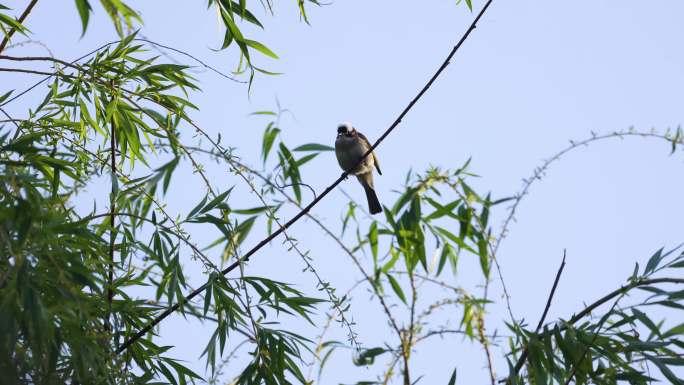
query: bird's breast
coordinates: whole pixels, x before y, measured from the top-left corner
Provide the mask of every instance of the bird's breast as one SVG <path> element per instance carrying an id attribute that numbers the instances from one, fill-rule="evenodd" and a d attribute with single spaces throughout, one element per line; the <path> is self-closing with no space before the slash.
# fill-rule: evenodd
<path id="1" fill-rule="evenodd" d="M 343 170 L 349 170 L 356 165 L 356 164 L 364 155 L 368 148 L 362 144 L 358 138 L 342 136 L 336 138 L 335 147 L 337 159 L 339 164 Z M 355 174 L 367 173 L 372 168 L 373 164 L 372 156 L 370 156 L 365 159 L 363 163 L 352 172 Z"/>

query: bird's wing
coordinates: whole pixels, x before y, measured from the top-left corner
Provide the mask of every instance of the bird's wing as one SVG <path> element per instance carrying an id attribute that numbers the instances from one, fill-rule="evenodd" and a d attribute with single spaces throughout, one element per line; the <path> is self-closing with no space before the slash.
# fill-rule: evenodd
<path id="1" fill-rule="evenodd" d="M 374 163 L 375 166 L 379 174 L 382 175 L 382 173 L 380 168 L 378 159 L 374 152 L 373 152 L 368 156 L 372 156 Z M 357 131 L 357 133 L 362 141 L 364 142 L 368 149 L 372 146 L 371 145 L 366 137 L 361 133 Z"/>

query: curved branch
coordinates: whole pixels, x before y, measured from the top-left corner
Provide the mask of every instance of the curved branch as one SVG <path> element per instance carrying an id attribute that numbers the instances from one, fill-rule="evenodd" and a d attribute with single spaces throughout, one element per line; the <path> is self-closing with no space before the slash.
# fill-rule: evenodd
<path id="1" fill-rule="evenodd" d="M 614 138 L 637 137 L 644 137 L 661 139 L 674 144 L 684 144 L 684 138 L 677 136 L 670 138 L 668 134 L 663 134 L 656 132 L 642 132 L 630 130 L 628 131 L 617 131 L 605 134 L 597 135 L 592 132 L 592 137 L 579 141 L 570 141 L 570 145 L 555 154 L 543 162 L 541 166 L 535 168 L 531 176 L 527 179 L 523 180 L 523 186 L 519 193 L 514 197 L 514 203 L 510 206 L 508 215 L 505 219 L 499 234 L 495 239 L 495 243 L 494 252 L 497 252 L 502 241 L 505 237 L 517 211 L 518 206 L 522 200 L 529 192 L 530 187 L 535 181 L 540 180 L 542 176 L 550 166 L 572 150 L 591 144 L 593 142 Z"/>

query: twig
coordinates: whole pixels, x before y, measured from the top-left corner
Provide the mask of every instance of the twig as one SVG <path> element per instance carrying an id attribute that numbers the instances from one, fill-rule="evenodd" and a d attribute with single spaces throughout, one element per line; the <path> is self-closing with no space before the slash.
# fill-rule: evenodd
<path id="1" fill-rule="evenodd" d="M 5 51 L 9 51 L 11 49 L 21 47 L 25 45 L 31 44 L 35 44 L 40 46 L 45 49 L 50 56 L 50 57 L 54 57 L 54 55 L 50 48 L 44 43 L 40 41 L 36 40 L 29 39 L 24 41 L 19 42 L 8 45 L 5 49 Z"/>
<path id="2" fill-rule="evenodd" d="M 453 48 L 445 60 L 428 82 L 410 102 L 394 122 L 367 151 L 357 163 L 358 164 L 362 163 L 367 156 L 372 153 L 399 124 L 404 117 L 427 91 L 450 63 L 450 61 L 463 43 L 475 28 L 477 23 L 483 15 L 493 0 L 489 0 L 482 9 L 460 40 Z M 255 253 L 291 226 L 306 214 L 348 176 L 348 172 L 344 172 L 340 176 L 317 197 L 297 214 L 277 230 L 265 238 L 235 262 L 220 272 L 224 275 L 237 268 L 241 264 L 248 261 Z M 122 344 L 116 353 L 121 353 L 155 326 L 172 313 L 178 309 L 180 305 L 177 303 L 171 306 Z M 187 301 L 193 298 L 206 288 L 206 283 L 199 288 L 188 294 L 181 302 Z"/>
<path id="3" fill-rule="evenodd" d="M 518 206 L 524 197 L 528 195 L 531 185 L 542 177 L 551 164 L 557 161 L 569 152 L 573 150 L 590 144 L 594 142 L 612 138 L 637 137 L 649 137 L 662 139 L 674 144 L 684 144 L 684 142 L 681 137 L 669 137 L 667 133 L 663 134 L 658 132 L 636 131 L 631 129 L 626 131 L 617 131 L 599 135 L 592 132 L 591 137 L 577 141 L 570 141 L 569 145 L 546 160 L 539 166 L 535 168 L 531 176 L 523 181 L 523 187 L 515 197 L 514 203 L 509 207 L 509 213 L 503 222 L 501 229 L 495 240 L 494 252 L 498 251 L 500 244 L 505 237 L 517 211 Z"/>
<path id="4" fill-rule="evenodd" d="M 17 21 L 20 24 L 22 24 L 32 10 L 36 4 L 38 0 L 32 0 L 28 5 Z M 18 29 L 14 26 L 6 35 L 0 44 L 0 53 L 5 49 L 11 38 Z"/>
<path id="5" fill-rule="evenodd" d="M 113 281 L 114 259 L 115 250 L 116 226 L 115 222 L 116 216 L 116 191 L 115 180 L 117 171 L 116 160 L 116 139 L 114 118 L 112 118 L 110 124 L 111 128 L 110 137 L 110 158 L 111 163 L 110 166 L 112 174 L 112 179 L 110 197 L 110 221 L 109 258 L 107 288 L 107 294 L 108 308 L 106 324 L 108 331 L 112 330 L 110 322 L 113 298 Z"/>
<path id="6" fill-rule="evenodd" d="M 545 308 L 537 326 L 535 330 L 535 334 L 539 333 L 540 330 L 543 325 L 549 309 L 562 273 L 565 266 L 566 254 L 566 250 L 564 250 L 562 262 L 558 270 L 551 290 L 549 294 Z M 527 357 L 528 353 L 528 346 L 525 347 L 520 357 L 515 366 L 512 374 L 508 378 L 508 382 L 510 382 L 514 375 L 515 377 L 523 365 Z"/>
<path id="7" fill-rule="evenodd" d="M 404 385 L 411 385 L 409 366 L 409 359 L 413 341 L 415 325 L 415 307 L 417 299 L 417 294 L 414 275 L 412 271 L 409 270 L 408 272 L 412 295 L 410 311 L 410 318 L 408 336 L 402 347 L 402 354 L 404 362 Z"/>
<path id="8" fill-rule="evenodd" d="M 537 326 L 534 333 L 538 333 L 542 326 L 550 308 L 551 303 L 556 291 L 558 283 L 565 266 L 566 254 L 566 250 L 564 249 L 563 257 L 562 262 L 558 270 L 551 290 L 549 294 L 545 308 Z"/>
<path id="9" fill-rule="evenodd" d="M 147 38 L 144 35 L 143 38 L 136 38 L 132 40 L 138 41 L 142 41 L 157 47 L 160 47 L 177 53 L 185 56 L 193 60 L 201 65 L 205 68 L 217 74 L 222 77 L 237 83 L 247 84 L 249 82 L 245 81 L 239 80 L 224 73 L 212 66 L 207 64 L 203 61 L 192 55 L 184 51 L 168 46 L 158 43 Z M 176 61 L 172 58 L 169 58 L 173 61 Z"/>
<path id="10" fill-rule="evenodd" d="M 494 369 L 493 361 L 488 339 L 485 332 L 485 325 L 484 314 L 480 314 L 478 318 L 477 330 L 479 338 L 485 352 L 486 357 L 487 361 L 487 367 L 489 372 L 491 385 L 496 385 L 496 375 Z"/>

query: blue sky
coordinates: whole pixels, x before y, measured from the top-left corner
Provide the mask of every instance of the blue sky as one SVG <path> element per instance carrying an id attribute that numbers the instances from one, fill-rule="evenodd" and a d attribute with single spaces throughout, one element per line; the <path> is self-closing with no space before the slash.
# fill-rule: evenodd
<path id="1" fill-rule="evenodd" d="M 684 52 L 681 48 L 683 2 L 599 1 L 589 2 L 496 1 L 440 79 L 377 151 L 384 173 L 375 182 L 381 201 L 393 201 L 408 169 L 421 171 L 432 165 L 455 169 L 472 157 L 471 170 L 481 176 L 473 185 L 497 198 L 515 194 L 534 168 L 574 140 L 633 127 L 641 131 L 675 129 L 682 121 L 681 92 L 684 88 Z M 350 120 L 372 140 L 381 134 L 430 77 L 475 15 L 450 0 L 416 2 L 380 0 L 371 2 L 349 0 L 309 9 L 311 26 L 301 23 L 293 0 L 277 3 L 274 17 L 262 16 L 267 30 L 251 32 L 280 56 L 279 62 L 260 56 L 257 63 L 284 75 L 257 78 L 248 99 L 245 87 L 204 72 L 197 74 L 203 91 L 191 97 L 200 110 L 192 116 L 210 133 L 220 133 L 247 164 L 260 165 L 260 142 L 265 120 L 247 116 L 255 110 L 274 109 L 276 99 L 295 115 L 282 120 L 283 137 L 290 145 L 312 142 L 333 144 L 337 123 Z M 659 246 L 673 247 L 684 239 L 678 219 L 684 215 L 681 151 L 671 155 L 668 144 L 651 138 L 611 139 L 572 151 L 551 167 L 525 199 L 498 256 L 508 286 L 515 315 L 536 324 L 564 249 L 569 257 L 549 318 L 564 317 L 623 283 L 637 261 L 645 261 Z M 163 2 L 131 2 L 146 22 L 140 33 L 153 40 L 185 50 L 223 70 L 235 68 L 236 51 L 213 52 L 222 40 L 222 26 L 202 3 L 170 0 Z M 26 25 L 59 58 L 71 59 L 117 37 L 98 5 L 87 35 L 80 40 L 80 22 L 72 2 L 40 2 Z M 413 375 L 425 375 L 423 383 L 445 383 L 454 364 L 459 367 L 459 383 L 480 383 L 486 380 L 484 356 L 477 345 L 453 336 L 417 348 Z M 309 221 L 301 221 L 291 231 L 311 253 L 318 272 L 342 293 L 360 277 L 347 258 Z M 318 295 L 312 276 L 302 272 L 300 259 L 277 241 L 250 262 L 248 272 L 293 283 L 312 296 Z M 192 362 L 198 358 L 212 329 L 175 317 L 160 328 L 166 343 L 177 345 L 172 354 Z M 375 346 L 389 338 L 388 327 L 367 291 L 357 290 L 350 311 L 358 323 L 356 330 L 365 346 Z M 185 170 L 167 201 L 172 212 L 183 213 L 203 196 L 200 179 Z M 379 370 L 354 367 L 343 352 L 329 366 L 322 384 L 372 379 Z M 324 154 L 304 168 L 305 180 L 319 192 L 340 174 L 332 153 Z M 314 214 L 336 230 L 347 198 L 336 191 L 314 208 Z M 464 261 L 455 283 L 478 291 L 477 261 Z M 217 188 L 222 191 L 239 182 L 223 168 L 212 164 L 207 167 Z M 489 307 L 489 328 L 503 330 L 504 309 L 500 304 Z M 2 74 L 2 88 L 23 88 L 33 77 Z M 19 117 L 41 96 L 42 90 L 7 108 Z M 205 279 L 197 262 L 187 260 L 185 269 L 197 286 Z M 352 178 L 342 187 L 360 202 L 364 194 Z M 99 196 L 109 188 L 105 182 L 90 187 L 82 203 L 89 208 L 88 194 Z M 503 347 L 494 349 L 497 373 L 506 374 Z M 43 54 L 40 47 L 26 46 L 7 53 Z M 244 192 L 244 207 L 258 206 L 257 198 Z M 192 238 L 201 243 L 212 239 L 199 231 Z M 500 283 L 493 283 L 494 299 L 500 299 Z M 337 327 L 332 336 L 343 340 L 345 331 Z M 492 217 L 500 221 L 506 213 L 503 206 Z M 461 311 L 444 314 L 457 322 Z M 9 4 L 21 10 L 25 1 Z M 250 236 L 245 248 L 259 240 Z M 484 3 L 473 0 L 476 11 Z"/>

